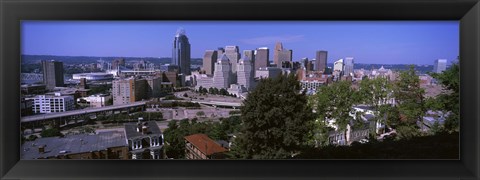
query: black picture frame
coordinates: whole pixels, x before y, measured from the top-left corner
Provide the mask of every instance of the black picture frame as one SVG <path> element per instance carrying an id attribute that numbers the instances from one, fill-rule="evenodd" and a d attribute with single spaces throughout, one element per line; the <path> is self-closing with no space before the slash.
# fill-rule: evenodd
<path id="1" fill-rule="evenodd" d="M 149 0 L 34 0 L 0 0 L 1 37 L 0 60 L 0 175 L 2 179 L 168 179 L 316 179 L 324 178 L 333 179 L 478 179 L 480 170 L 479 161 L 479 111 L 480 29 L 480 4 L 478 0 L 315 0 L 290 0 L 286 1 L 270 0 L 176 0 L 161 1 Z M 19 160 L 20 147 L 19 142 L 20 110 L 19 106 L 20 90 L 20 20 L 460 20 L 461 109 L 460 160 L 234 160 L 198 161 L 170 160 L 158 161 L 83 160 Z"/>

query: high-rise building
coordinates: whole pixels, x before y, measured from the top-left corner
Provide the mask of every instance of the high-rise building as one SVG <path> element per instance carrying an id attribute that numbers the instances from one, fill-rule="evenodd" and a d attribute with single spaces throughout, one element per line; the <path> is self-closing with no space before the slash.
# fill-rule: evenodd
<path id="1" fill-rule="evenodd" d="M 120 69 L 121 67 L 125 67 L 126 63 L 125 64 L 125 59 L 123 58 L 117 58 L 113 60 L 111 64 L 112 64 L 111 67 L 111 69 Z"/>
<path id="2" fill-rule="evenodd" d="M 112 82 L 112 90 L 113 104 L 115 105 L 128 104 L 137 101 L 139 101 L 146 98 L 147 92 L 146 87 L 147 89 L 147 83 L 145 79 L 136 79 L 132 77 L 132 78 L 116 80 Z"/>
<path id="3" fill-rule="evenodd" d="M 46 61 L 42 61 L 43 77 L 43 81 L 46 86 L 47 89 L 53 89 L 56 87 L 63 87 L 64 85 L 64 75 L 63 73 L 64 71 L 62 62 L 54 61 L 55 60 L 48 61 L 44 60 Z"/>
<path id="4" fill-rule="evenodd" d="M 255 58 L 254 67 L 256 71 L 259 68 L 265 68 L 269 66 L 269 49 L 266 47 L 259 47 L 261 48 L 257 48 L 257 50 L 255 52 Z"/>
<path id="5" fill-rule="evenodd" d="M 338 71 L 339 72 L 343 71 L 344 66 L 343 59 L 340 59 L 334 62 L 334 71 Z"/>
<path id="6" fill-rule="evenodd" d="M 344 60 L 344 71 L 343 75 L 346 76 L 351 76 L 349 75 L 353 74 L 354 64 L 354 58 L 352 57 L 346 57 Z"/>
<path id="7" fill-rule="evenodd" d="M 148 98 L 152 98 L 152 97 L 156 98 L 160 97 L 162 88 L 161 89 L 162 83 L 162 77 L 160 76 L 151 76 L 146 78 L 147 84 L 147 96 Z"/>
<path id="8" fill-rule="evenodd" d="M 213 75 L 214 70 L 214 66 L 216 61 L 218 58 L 217 51 L 211 50 L 206 50 L 206 51 L 203 58 L 203 69 L 207 75 Z"/>
<path id="9" fill-rule="evenodd" d="M 441 73 L 446 70 L 447 60 L 448 59 L 437 59 L 436 61 L 435 59 L 433 72 L 436 73 Z"/>
<path id="10" fill-rule="evenodd" d="M 317 51 L 316 54 L 316 71 L 320 71 L 325 72 L 325 71 L 327 67 L 327 51 L 326 51 L 320 50 L 322 51 Z"/>
<path id="11" fill-rule="evenodd" d="M 304 68 L 307 68 L 308 64 L 309 61 L 307 57 L 305 57 L 301 59 L 302 64 Z"/>
<path id="12" fill-rule="evenodd" d="M 218 47 L 216 51 L 217 51 L 217 57 L 220 57 L 224 52 L 225 54 L 225 49 L 222 47 Z"/>
<path id="13" fill-rule="evenodd" d="M 252 66 L 253 63 L 250 61 L 250 57 L 246 56 L 244 56 L 244 58 L 239 61 L 238 66 L 237 76 L 238 81 L 238 85 L 242 85 L 248 90 L 250 90 L 252 87 L 253 80 L 254 76 L 254 72 Z"/>
<path id="14" fill-rule="evenodd" d="M 248 57 L 248 58 L 251 63 L 252 69 L 255 69 L 255 50 L 244 50 L 243 53 L 243 57 Z"/>
<path id="15" fill-rule="evenodd" d="M 279 52 L 282 51 L 283 51 L 283 47 L 282 43 L 278 42 L 277 42 L 275 46 L 274 53 L 274 62 L 277 66 L 278 68 L 280 64 L 281 66 L 281 63 L 279 57 Z"/>
<path id="16" fill-rule="evenodd" d="M 173 44 L 172 59 L 172 63 L 173 65 L 177 65 L 179 68 L 179 73 L 186 75 L 191 75 L 190 64 L 191 59 L 190 54 L 190 44 L 183 28 L 181 28 L 177 30 L 174 40 Z"/>
<path id="17" fill-rule="evenodd" d="M 225 53 L 229 60 L 231 64 L 231 71 L 234 73 L 236 73 L 237 69 L 237 64 L 240 58 L 241 58 L 241 54 L 239 52 L 239 47 L 237 46 L 226 46 L 225 49 Z"/>
<path id="18" fill-rule="evenodd" d="M 292 59 L 293 51 L 291 50 L 284 49 L 282 43 L 278 42 L 277 42 L 275 47 L 274 54 L 274 62 L 278 68 L 290 68 L 292 64 Z"/>
<path id="19" fill-rule="evenodd" d="M 283 50 L 285 51 L 280 51 L 279 53 L 279 57 L 281 64 L 281 68 L 292 68 L 293 64 L 292 59 L 293 54 L 293 50 Z"/>
<path id="20" fill-rule="evenodd" d="M 231 78 L 231 64 L 228 57 L 227 58 L 226 54 L 223 54 L 217 61 L 215 65 L 215 69 L 213 79 L 213 87 L 220 89 L 225 88 L 223 89 L 228 89 L 228 88 L 231 83 L 230 76 Z"/>

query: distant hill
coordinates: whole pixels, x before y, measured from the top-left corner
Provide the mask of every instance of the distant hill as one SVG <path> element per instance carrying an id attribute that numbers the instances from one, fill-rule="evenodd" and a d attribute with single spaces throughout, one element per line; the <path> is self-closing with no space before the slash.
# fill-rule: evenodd
<path id="1" fill-rule="evenodd" d="M 378 69 L 382 67 L 382 66 L 386 69 L 390 69 L 393 71 L 397 71 L 408 70 L 410 66 L 410 64 L 369 64 L 355 63 L 354 65 L 354 69 L 362 69 L 362 68 L 366 70 Z M 433 70 L 433 65 L 415 65 L 415 70 L 423 74 L 427 72 L 432 72 Z M 328 63 L 327 66 L 332 67 L 333 67 L 333 63 Z"/>
<path id="2" fill-rule="evenodd" d="M 52 60 L 61 61 L 65 64 L 84 64 L 95 63 L 99 60 L 103 60 L 109 62 L 110 62 L 117 58 L 125 58 L 126 62 L 143 60 L 151 62 L 156 65 L 167 64 L 171 63 L 171 57 L 163 57 L 159 58 L 153 57 L 107 57 L 85 56 L 66 56 L 44 55 L 22 55 L 21 60 L 22 64 L 39 64 L 43 60 Z M 202 58 L 191 58 L 191 65 L 202 65 Z"/>
<path id="3" fill-rule="evenodd" d="M 31 69 L 39 68 L 40 60 L 54 60 L 61 61 L 65 64 L 84 64 L 95 63 L 99 60 L 110 62 L 117 58 L 125 58 L 126 62 L 144 60 L 154 63 L 156 65 L 171 64 L 171 57 L 159 57 L 161 58 L 153 57 L 107 57 L 85 56 L 66 56 L 44 55 L 21 55 L 22 69 L 26 69 L 21 72 L 31 72 Z M 354 69 L 360 69 L 362 68 L 367 70 L 376 69 L 380 68 L 382 66 L 387 69 L 391 69 L 395 71 L 406 70 L 409 68 L 409 64 L 370 64 L 354 63 Z M 433 65 L 415 65 L 416 70 L 421 73 L 431 72 L 433 69 Z M 194 67 L 202 66 L 203 62 L 202 58 L 191 58 L 191 65 Z M 31 68 L 24 68 L 22 66 L 35 65 Z M 333 67 L 333 63 L 328 63 L 326 66 Z"/>

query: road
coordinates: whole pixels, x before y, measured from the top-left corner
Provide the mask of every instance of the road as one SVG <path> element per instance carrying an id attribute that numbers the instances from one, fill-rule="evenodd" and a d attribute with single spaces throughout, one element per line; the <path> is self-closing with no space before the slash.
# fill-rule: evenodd
<path id="1" fill-rule="evenodd" d="M 124 129 L 123 125 L 117 125 L 119 126 L 110 127 L 102 129 L 96 129 L 95 132 L 104 132 L 115 131 L 119 131 L 123 132 L 124 130 Z M 158 127 L 159 127 L 162 132 L 166 129 L 168 128 L 168 123 L 173 120 L 168 120 L 164 121 L 158 121 L 156 122 Z M 198 122 L 203 122 L 207 121 L 218 122 L 219 120 L 219 118 L 209 119 L 205 118 L 201 118 L 196 121 Z"/>

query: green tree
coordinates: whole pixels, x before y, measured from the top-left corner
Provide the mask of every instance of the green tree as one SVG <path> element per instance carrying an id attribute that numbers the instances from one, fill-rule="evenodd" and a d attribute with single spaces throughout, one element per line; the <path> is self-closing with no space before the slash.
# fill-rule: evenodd
<path id="1" fill-rule="evenodd" d="M 209 137 L 215 140 L 228 140 L 227 131 L 222 125 L 223 122 L 215 122 L 208 126 L 212 127 L 210 128 L 212 129 L 207 132 L 206 132 Z"/>
<path id="2" fill-rule="evenodd" d="M 307 104 L 307 98 L 304 92 L 300 94 L 300 84 L 297 80 L 295 74 L 283 75 L 273 79 L 262 79 L 255 90 L 252 91 L 244 102 L 244 106 L 241 109 L 241 119 L 244 127 L 240 130 L 239 136 L 235 140 L 235 148 L 232 149 L 233 156 L 237 158 L 248 159 L 281 159 L 290 157 L 307 146 L 306 142 L 310 139 L 314 118 L 311 108 Z"/>
<path id="3" fill-rule="evenodd" d="M 222 95 L 228 95 L 228 91 L 226 89 L 222 88 L 219 90 L 219 94 Z"/>
<path id="4" fill-rule="evenodd" d="M 325 140 L 325 135 L 321 134 L 324 133 L 328 133 L 325 128 L 329 120 L 334 120 L 334 123 L 337 127 L 337 131 L 347 131 L 347 125 L 351 124 L 353 118 L 350 114 L 356 114 L 353 108 L 353 105 L 357 104 L 359 98 L 357 98 L 358 94 L 351 86 L 351 82 L 345 81 L 340 81 L 327 86 L 322 86 L 314 96 L 311 102 L 316 110 L 317 120 L 316 128 L 321 128 L 316 130 L 316 133 L 320 133 L 315 136 L 318 138 L 323 136 L 322 140 Z M 344 133 L 344 139 L 347 140 L 347 135 L 348 134 Z M 355 119 L 360 120 L 360 117 Z"/>
<path id="5" fill-rule="evenodd" d="M 406 127 L 397 127 L 398 133 L 409 133 L 404 136 L 409 137 L 413 135 L 418 134 L 418 128 L 416 125 L 417 121 L 423 124 L 423 117 L 425 113 L 425 101 L 424 97 L 425 91 L 420 86 L 420 79 L 416 74 L 414 68 L 412 64 L 408 70 L 400 72 L 400 76 L 394 87 L 394 94 L 396 102 L 396 106 L 398 109 L 401 117 L 398 125 Z M 398 136 L 402 138 L 402 135 Z"/>
<path id="6" fill-rule="evenodd" d="M 386 124 L 385 116 L 388 112 L 388 108 L 387 102 L 392 96 L 393 89 L 393 85 L 387 78 L 379 77 L 372 80 L 368 79 L 369 78 L 365 79 L 360 82 L 359 95 L 359 101 L 365 103 L 373 108 L 375 124 L 380 123 Z"/>
<path id="7" fill-rule="evenodd" d="M 199 111 L 195 114 L 199 117 L 205 116 L 205 112 L 203 111 Z"/>
<path id="8" fill-rule="evenodd" d="M 443 87 L 447 92 L 441 94 L 435 98 L 431 104 L 435 104 L 433 108 L 430 106 L 433 110 L 439 110 L 450 113 L 447 117 L 444 126 L 446 130 L 451 131 L 459 131 L 460 111 L 459 99 L 460 95 L 460 81 L 459 76 L 460 78 L 459 66 L 458 61 L 457 63 L 453 63 L 451 67 L 441 73 L 433 73 L 432 75 Z"/>
<path id="9" fill-rule="evenodd" d="M 185 148 L 184 137 L 181 131 L 179 131 L 179 127 L 176 120 L 173 120 L 168 123 L 168 127 L 164 132 L 166 144 L 166 153 L 169 158 L 180 159 L 180 158 L 184 158 L 185 153 Z"/>
<path id="10" fill-rule="evenodd" d="M 41 132 L 40 135 L 42 137 L 53 137 L 58 136 L 62 137 L 63 135 L 60 131 L 59 129 L 55 128 L 49 128 L 51 129 L 46 129 Z"/>

